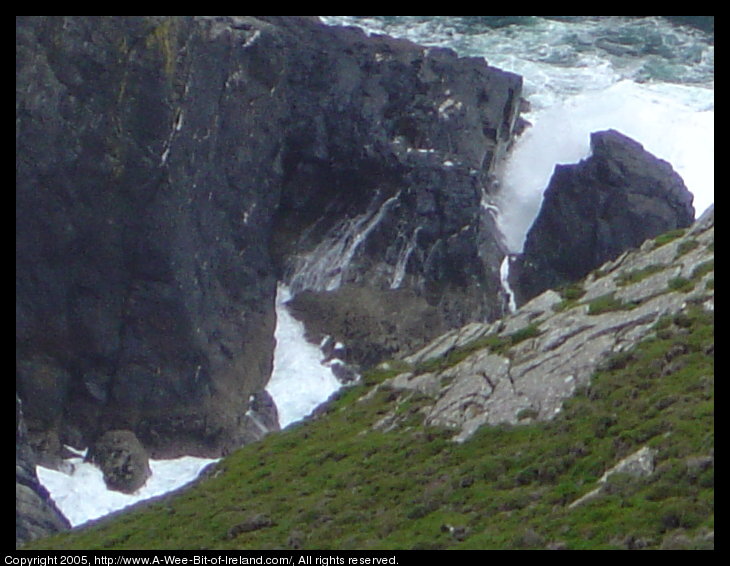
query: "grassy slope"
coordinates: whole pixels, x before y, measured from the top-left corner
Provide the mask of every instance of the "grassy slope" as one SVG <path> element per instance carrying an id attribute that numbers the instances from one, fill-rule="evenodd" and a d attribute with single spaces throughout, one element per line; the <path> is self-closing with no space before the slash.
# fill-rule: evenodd
<path id="1" fill-rule="evenodd" d="M 272 435 L 229 456 L 220 465 L 221 472 L 185 492 L 95 526 L 36 542 L 32 548 L 101 549 L 265 549 L 288 548 L 317 549 L 487 549 L 560 547 L 572 549 L 631 548 L 704 548 L 712 545 L 704 535 L 714 530 L 714 465 L 707 456 L 714 455 L 714 315 L 696 308 L 659 322 L 654 337 L 616 358 L 595 376 L 590 387 L 579 392 L 552 422 L 510 427 L 485 427 L 461 446 L 450 441 L 448 431 L 422 427 L 419 409 L 426 401 L 411 393 L 382 388 L 367 400 L 361 400 L 365 392 L 387 376 L 384 372 L 367 375 L 365 383 L 346 390 L 316 419 Z M 570 510 L 568 504 L 595 487 L 595 481 L 619 460 L 646 445 L 658 449 L 656 472 L 650 478 L 634 479 L 617 474 L 603 496 Z M 370 426 L 395 407 L 402 416 L 400 427 L 390 432 L 375 431 Z"/>

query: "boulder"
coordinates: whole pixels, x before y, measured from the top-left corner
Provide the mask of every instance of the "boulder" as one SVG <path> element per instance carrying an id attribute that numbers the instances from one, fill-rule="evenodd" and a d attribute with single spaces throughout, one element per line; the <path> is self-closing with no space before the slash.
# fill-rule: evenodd
<path id="1" fill-rule="evenodd" d="M 614 130 L 591 134 L 591 156 L 575 165 L 557 165 L 545 193 L 540 211 L 528 233 L 523 251 L 510 266 L 510 285 L 515 294 L 517 304 L 521 305 L 548 289 L 578 280 L 607 261 L 614 259 L 626 250 L 640 246 L 645 240 L 674 229 L 688 227 L 694 220 L 693 197 L 670 164 L 653 156 L 635 141 Z"/>
<path id="2" fill-rule="evenodd" d="M 143 486 L 151 475 L 148 456 L 145 450 L 133 432 L 124 430 L 114 430 L 104 434 L 91 446 L 85 458 L 99 467 L 103 473 L 105 483 L 109 489 L 126 493 L 133 493 Z"/>
<path id="3" fill-rule="evenodd" d="M 623 459 L 610 469 L 605 472 L 597 482 L 601 485 L 573 502 L 568 506 L 569 510 L 587 502 L 602 494 L 605 491 L 607 483 L 611 476 L 618 474 L 625 474 L 634 478 L 638 478 L 650 476 L 654 471 L 657 450 L 645 446 L 636 452 Z"/>

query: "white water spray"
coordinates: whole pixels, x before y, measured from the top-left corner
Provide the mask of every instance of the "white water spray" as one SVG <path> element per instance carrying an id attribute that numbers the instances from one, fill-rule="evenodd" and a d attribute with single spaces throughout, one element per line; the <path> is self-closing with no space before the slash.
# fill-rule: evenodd
<path id="1" fill-rule="evenodd" d="M 521 252 L 527 232 L 540 208 L 543 191 L 547 186 L 556 164 L 575 163 L 589 156 L 590 133 L 602 130 L 615 129 L 641 143 L 647 151 L 669 162 L 680 175 L 695 198 L 694 205 L 698 217 L 714 200 L 714 94 L 710 91 L 696 87 L 645 85 L 628 81 L 621 81 L 604 90 L 591 92 L 571 97 L 564 102 L 529 116 L 534 123 L 517 142 L 507 159 L 497 201 L 500 212 L 498 222 L 508 248 L 513 253 Z"/>
<path id="2" fill-rule="evenodd" d="M 412 253 L 416 246 L 418 234 L 422 228 L 418 227 L 413 232 L 411 236 L 404 245 L 402 250 L 399 255 L 394 271 L 393 278 L 389 288 L 394 289 L 399 288 L 402 282 L 405 277 L 406 267 Z"/>
<path id="3" fill-rule="evenodd" d="M 351 219 L 347 219 L 339 228 L 333 231 L 333 236 L 325 239 L 311 252 L 301 257 L 297 262 L 289 284 L 292 292 L 297 293 L 305 289 L 323 291 L 333 290 L 339 288 L 347 271 L 349 265 L 357 250 L 370 233 L 378 224 L 386 213 L 398 200 L 400 192 L 377 206 L 377 194 L 370 207 L 366 212 Z"/>
<path id="4" fill-rule="evenodd" d="M 289 288 L 279 284 L 276 303 L 277 321 L 275 336 L 277 344 L 274 356 L 274 366 L 271 378 L 266 389 L 276 403 L 281 429 L 304 418 L 342 386 L 332 372 L 331 365 L 323 363 L 323 355 L 319 347 L 306 341 L 304 325 L 290 314 L 285 304 L 291 297 Z"/>

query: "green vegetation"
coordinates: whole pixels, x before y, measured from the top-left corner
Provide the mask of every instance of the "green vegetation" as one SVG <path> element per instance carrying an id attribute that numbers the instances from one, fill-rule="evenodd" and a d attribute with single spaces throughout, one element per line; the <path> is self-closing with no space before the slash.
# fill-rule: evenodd
<path id="1" fill-rule="evenodd" d="M 177 61 L 178 40 L 177 35 L 179 31 L 180 23 L 177 17 L 168 17 L 153 28 L 145 40 L 146 47 L 150 49 L 158 49 L 162 57 L 163 69 L 164 75 L 171 80 L 175 73 Z"/>
<path id="2" fill-rule="evenodd" d="M 691 279 L 695 281 L 699 280 L 706 274 L 714 270 L 714 259 L 712 259 L 699 264 L 694 268 L 691 275 Z"/>
<path id="3" fill-rule="evenodd" d="M 620 287 L 637 283 L 649 277 L 654 274 L 665 270 L 668 266 L 656 264 L 652 264 L 640 269 L 633 270 L 622 273 L 616 278 L 616 285 Z"/>
<path id="4" fill-rule="evenodd" d="M 614 291 L 605 295 L 603 295 L 594 299 L 588 303 L 588 315 L 596 315 L 619 310 L 629 310 L 635 306 L 629 303 L 624 303 L 621 299 L 614 297 Z"/>
<path id="5" fill-rule="evenodd" d="M 412 392 L 372 386 L 401 367 L 383 368 L 365 377 L 363 384 L 346 389 L 317 417 L 245 447 L 222 460 L 216 473 L 184 492 L 90 527 L 33 543 L 32 548 L 88 549 L 524 549 L 705 548 L 712 545 L 706 534 L 714 530 L 714 314 L 693 306 L 684 312 L 661 318 L 652 337 L 609 360 L 551 422 L 530 422 L 528 412 L 523 425 L 484 427 L 462 445 L 450 441 L 452 432 L 422 425 L 422 408 L 433 400 Z M 647 445 L 658 451 L 654 475 L 637 480 L 620 473 L 612 477 L 602 495 L 570 510 L 567 505 L 596 487 L 596 480 L 618 461 Z M 400 417 L 398 428 L 385 432 L 373 429 L 373 424 L 395 410 Z M 500 342 L 502 348 L 536 332 L 527 329 Z"/>
<path id="6" fill-rule="evenodd" d="M 672 230 L 658 236 L 654 239 L 655 249 L 673 241 L 682 236 L 686 233 L 686 229 L 683 228 L 681 229 Z"/>
<path id="7" fill-rule="evenodd" d="M 682 242 L 678 245 L 676 254 L 675 259 L 687 254 L 694 249 L 696 249 L 700 245 L 698 241 L 693 239 L 689 239 Z"/>
<path id="8" fill-rule="evenodd" d="M 694 288 L 694 284 L 691 280 L 681 277 L 674 277 L 668 281 L 667 287 L 670 291 L 685 292 L 689 292 Z"/>
<path id="9" fill-rule="evenodd" d="M 579 304 L 578 301 L 587 293 L 580 282 L 562 286 L 556 290 L 563 300 L 559 303 L 553 306 L 553 312 L 561 312 Z"/>
<path id="10" fill-rule="evenodd" d="M 567 300 L 577 300 L 581 298 L 586 292 L 581 283 L 573 283 L 575 284 L 566 285 L 556 290 L 560 295 L 562 299 Z"/>

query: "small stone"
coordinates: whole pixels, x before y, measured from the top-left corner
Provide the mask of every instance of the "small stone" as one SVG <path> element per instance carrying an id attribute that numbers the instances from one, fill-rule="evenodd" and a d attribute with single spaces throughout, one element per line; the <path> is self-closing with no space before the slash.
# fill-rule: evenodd
<path id="1" fill-rule="evenodd" d="M 263 529 L 272 526 L 274 523 L 268 515 L 264 514 L 257 514 L 230 528 L 227 533 L 226 538 L 231 539 L 236 537 L 242 533 L 251 532 Z"/>

